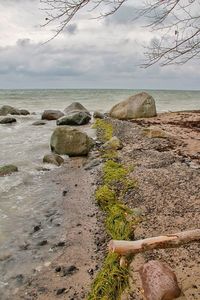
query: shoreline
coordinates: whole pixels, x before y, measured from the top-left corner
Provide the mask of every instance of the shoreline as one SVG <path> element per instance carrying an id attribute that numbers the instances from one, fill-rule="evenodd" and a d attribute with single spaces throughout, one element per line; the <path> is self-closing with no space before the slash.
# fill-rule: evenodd
<path id="1" fill-rule="evenodd" d="M 126 164 L 134 164 L 132 176 L 137 178 L 139 187 L 127 194 L 125 200 L 130 207 L 143 210 L 147 220 L 139 225 L 135 231 L 135 239 L 161 233 L 163 228 L 176 231 L 181 228 L 183 222 L 189 225 L 191 221 L 191 215 L 188 215 L 189 200 L 179 191 L 180 180 L 182 185 L 186 184 L 188 180 L 193 179 L 187 187 L 187 197 L 189 197 L 189 187 L 192 191 L 193 201 L 195 196 L 200 198 L 200 193 L 196 181 L 199 177 L 200 167 L 199 162 L 200 156 L 200 146 L 199 131 L 188 127 L 181 127 L 177 124 L 169 124 L 170 120 L 177 121 L 182 117 L 187 119 L 194 118 L 200 119 L 200 114 L 198 110 L 194 112 L 171 112 L 158 114 L 156 118 L 142 119 L 131 122 L 108 119 L 113 125 L 115 133 L 123 142 L 124 148 L 118 151 L 121 160 Z M 84 164 L 87 160 L 78 158 L 70 160 L 69 165 L 65 166 L 59 177 L 60 188 L 63 192 L 67 186 L 72 195 L 67 192 L 63 199 L 66 206 L 63 207 L 65 217 L 69 206 L 72 211 L 74 198 L 78 198 L 79 194 L 83 195 L 84 189 L 88 187 L 85 209 L 79 199 L 76 205 L 81 206 L 77 217 L 75 212 L 76 224 L 82 223 L 82 225 L 67 228 L 71 235 L 70 240 L 75 240 L 77 244 L 73 247 L 69 245 L 59 250 L 59 256 L 38 272 L 24 286 L 24 282 L 14 291 L 15 299 L 36 299 L 40 300 L 53 299 L 85 299 L 91 283 L 101 265 L 107 242 L 102 224 L 102 214 L 95 204 L 93 194 L 98 183 L 101 164 L 86 171 Z M 154 257 L 166 260 L 174 269 L 176 260 L 178 267 L 178 279 L 184 282 L 183 272 L 186 277 L 190 274 L 190 283 L 189 293 L 200 295 L 199 288 L 192 287 L 193 281 L 198 280 L 188 272 L 192 266 L 190 257 L 188 263 L 186 253 L 191 250 L 196 256 L 198 247 L 192 246 L 179 248 L 180 252 L 166 251 L 157 251 L 154 255 L 140 256 L 131 264 L 134 271 L 144 260 Z M 174 226 L 156 227 L 160 223 L 156 220 L 157 210 L 157 204 L 160 200 L 164 210 L 166 206 L 174 205 L 169 196 L 166 201 L 163 200 L 164 194 L 157 194 L 153 196 L 155 203 L 148 201 L 148 189 L 142 187 L 148 186 L 152 193 L 156 190 L 162 189 L 161 179 L 164 173 L 160 173 L 154 177 L 154 172 L 160 172 L 168 169 L 168 175 L 170 181 L 170 172 L 172 172 L 174 182 L 167 192 L 172 195 L 177 187 L 176 198 L 176 203 L 185 200 L 187 204 L 181 212 L 176 214 L 178 221 L 169 212 L 165 212 L 162 222 L 166 226 L 165 220 L 173 217 Z M 155 125 L 166 133 L 166 137 L 148 137 L 144 135 L 144 129 Z M 61 265 L 69 268 L 68 258 L 77 269 L 64 277 L 54 270 Z M 141 299 L 139 279 L 137 278 L 137 285 L 132 286 L 132 290 L 138 289 L 138 293 L 133 292 L 126 295 L 124 299 Z M 76 266 L 76 262 L 72 259 L 74 254 L 78 255 L 81 250 L 85 251 L 84 257 L 76 260 L 81 264 Z M 94 150 L 87 159 L 99 158 L 99 154 Z M 200 226 L 198 222 L 199 213 L 198 211 L 192 226 Z M 188 265 L 185 272 L 180 271 L 184 264 Z M 152 219 L 155 223 L 152 229 L 147 229 L 150 223 L 152 227 Z M 85 215 L 82 222 L 78 221 L 81 214 Z M 82 248 L 88 240 L 90 247 Z M 78 187 L 74 186 L 74 180 L 78 180 Z M 150 184 L 146 179 L 147 175 L 151 177 Z M 83 234 L 82 246 L 78 243 Z M 92 211 L 89 217 L 88 217 L 87 209 Z M 56 291 L 64 289 L 58 296 Z M 175 255 L 175 261 L 168 258 Z M 181 299 L 199 299 L 194 297 Z M 168 114 L 168 120 L 166 120 L 166 114 Z M 89 185 L 85 181 L 90 180 Z M 88 250 L 90 254 L 86 256 Z"/>

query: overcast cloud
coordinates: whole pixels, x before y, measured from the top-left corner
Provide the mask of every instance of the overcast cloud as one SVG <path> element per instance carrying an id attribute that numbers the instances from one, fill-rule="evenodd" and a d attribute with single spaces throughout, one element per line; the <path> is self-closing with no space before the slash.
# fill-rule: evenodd
<path id="1" fill-rule="evenodd" d="M 162 68 L 158 66 L 154 66 L 148 69 L 138 67 L 144 57 L 143 52 L 143 45 L 147 45 L 156 33 L 151 33 L 138 22 L 133 22 L 135 8 L 129 7 L 124 7 L 115 15 L 106 19 L 93 20 L 91 13 L 85 12 L 74 19 L 64 31 L 56 39 L 46 44 L 42 44 L 53 36 L 53 27 L 40 27 L 46 15 L 40 9 L 39 0 L 8 0 L 0 2 L 0 35 L 1 39 L 0 54 L 0 88 L 128 88 L 177 89 L 199 89 L 200 75 L 200 69 L 195 61 L 182 66 L 173 66 Z"/>

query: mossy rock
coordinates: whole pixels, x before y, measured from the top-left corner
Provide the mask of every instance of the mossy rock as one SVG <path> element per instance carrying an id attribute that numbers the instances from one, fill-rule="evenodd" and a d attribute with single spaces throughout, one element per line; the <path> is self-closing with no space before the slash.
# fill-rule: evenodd
<path id="1" fill-rule="evenodd" d="M 64 163 L 64 159 L 60 156 L 57 154 L 48 154 L 44 156 L 43 161 L 45 163 L 53 164 L 57 166 L 59 166 Z"/>
<path id="2" fill-rule="evenodd" d="M 120 139 L 115 136 L 113 136 L 110 140 L 103 144 L 105 145 L 101 146 L 104 148 L 102 149 L 111 150 L 119 150 L 123 148 L 123 144 L 120 140 Z"/>
<path id="3" fill-rule="evenodd" d="M 4 176 L 9 175 L 13 173 L 18 171 L 18 168 L 14 165 L 6 165 L 1 167 L 0 168 L 0 176 Z"/>

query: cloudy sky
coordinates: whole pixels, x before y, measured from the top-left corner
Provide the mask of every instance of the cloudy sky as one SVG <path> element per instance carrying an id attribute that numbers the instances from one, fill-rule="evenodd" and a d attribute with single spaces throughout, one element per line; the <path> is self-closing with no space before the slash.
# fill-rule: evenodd
<path id="1" fill-rule="evenodd" d="M 86 10 L 77 16 L 57 38 L 45 44 L 44 43 L 54 35 L 55 24 L 45 28 L 41 26 L 44 22 L 45 14 L 38 0 L 8 0 L 0 2 L 0 88 L 96 88 L 167 89 L 200 89 L 200 70 L 198 61 L 190 62 L 183 66 L 175 66 L 161 67 L 157 65 L 144 70 L 139 66 L 144 58 L 144 47 L 157 33 L 150 32 L 138 22 L 133 22 L 135 8 L 130 6 L 131 1 L 127 1 L 127 6 L 122 7 L 118 13 L 106 19 L 93 19 L 94 14 Z"/>

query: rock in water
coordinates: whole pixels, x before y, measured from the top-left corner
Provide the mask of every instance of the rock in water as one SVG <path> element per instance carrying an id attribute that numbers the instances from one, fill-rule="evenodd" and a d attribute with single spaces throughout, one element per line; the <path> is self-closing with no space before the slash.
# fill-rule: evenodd
<path id="1" fill-rule="evenodd" d="M 155 260 L 151 260 L 142 266 L 139 271 L 140 276 L 142 281 L 142 285 L 144 290 L 144 295 L 146 300 L 171 300 L 176 298 L 180 296 L 181 292 L 181 291 L 178 285 L 176 276 L 175 274 L 167 264 Z"/>
<path id="2" fill-rule="evenodd" d="M 60 166 L 63 162 L 64 164 L 64 159 L 60 156 L 57 154 L 47 154 L 49 155 L 45 155 L 43 159 L 43 162 L 46 163 L 55 164 L 53 165 Z"/>
<path id="3" fill-rule="evenodd" d="M 152 96 L 145 92 L 143 92 L 132 96 L 125 100 L 115 105 L 110 111 L 110 116 L 114 118 L 124 120 L 140 118 L 144 118 L 153 117 L 157 115 L 156 110 L 155 101 Z"/>
<path id="4" fill-rule="evenodd" d="M 62 117 L 63 115 L 64 117 L 64 113 L 60 112 L 62 111 L 56 110 L 45 110 L 42 115 L 42 120 L 56 120 Z"/>
<path id="5" fill-rule="evenodd" d="M 79 111 L 85 112 L 90 115 L 90 113 L 83 105 L 78 102 L 73 102 L 73 103 L 68 106 L 68 107 L 64 109 L 64 111 L 66 115 L 76 112 L 81 112 Z"/>
<path id="6" fill-rule="evenodd" d="M 88 137 L 88 135 L 76 129 L 71 128 L 69 127 L 61 126 L 57 128 L 56 128 L 53 133 L 51 137 L 50 145 L 52 152 L 54 152 L 58 154 L 66 154 L 70 156 L 80 156 L 87 155 L 89 152 L 92 146 L 92 139 Z"/>
<path id="7" fill-rule="evenodd" d="M 57 125 L 83 125 L 87 124 L 90 120 L 91 118 L 89 114 L 83 111 L 79 112 L 75 112 L 66 116 L 63 117 L 57 120 Z"/>
<path id="8" fill-rule="evenodd" d="M 16 166 L 12 165 L 6 165 L 1 167 L 0 168 L 0 176 L 4 176 L 9 175 L 14 172 L 17 172 L 18 170 L 18 168 Z"/>
<path id="9" fill-rule="evenodd" d="M 29 115 L 30 113 L 28 110 L 24 109 L 20 109 L 20 114 L 23 115 Z"/>
<path id="10" fill-rule="evenodd" d="M 8 105 L 5 105 L 1 107 L 0 110 L 0 115 L 4 116 L 5 115 L 9 114 L 14 115 L 20 115 L 20 110 Z"/>
<path id="11" fill-rule="evenodd" d="M 34 123 L 31 124 L 35 126 L 45 125 L 46 123 L 46 122 L 42 120 L 37 120 L 39 121 L 35 121 Z"/>
<path id="12" fill-rule="evenodd" d="M 16 119 L 12 117 L 6 117 L 0 120 L 0 124 L 10 124 L 16 122 Z"/>

